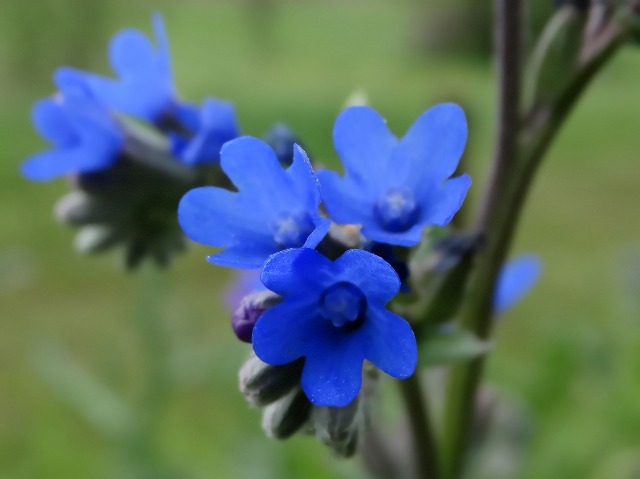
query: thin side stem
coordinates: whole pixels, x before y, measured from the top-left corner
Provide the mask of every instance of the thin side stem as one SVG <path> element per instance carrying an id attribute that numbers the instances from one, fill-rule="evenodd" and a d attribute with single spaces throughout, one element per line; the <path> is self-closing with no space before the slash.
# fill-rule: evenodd
<path id="1" fill-rule="evenodd" d="M 416 479 L 440 479 L 441 477 L 438 452 L 425 395 L 423 394 L 418 372 L 410 377 L 399 382 L 401 391 L 409 418 L 409 425 L 411 429 L 413 454 L 416 472 Z"/>

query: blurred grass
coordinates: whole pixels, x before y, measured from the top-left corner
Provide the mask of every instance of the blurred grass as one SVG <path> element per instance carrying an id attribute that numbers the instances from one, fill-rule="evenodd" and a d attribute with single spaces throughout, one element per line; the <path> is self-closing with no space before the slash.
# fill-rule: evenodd
<path id="1" fill-rule="evenodd" d="M 480 195 L 492 141 L 493 91 L 490 64 L 477 59 L 428 55 L 414 47 L 415 2 L 277 2 L 258 19 L 243 3 L 198 1 L 129 3 L 119 0 L 105 4 L 101 18 L 76 17 L 91 32 L 77 57 L 64 27 L 57 27 L 41 14 L 0 15 L 0 86 L 4 97 L 0 115 L 0 181 L 0 297 L 2 328 L 0 339 L 0 478 L 121 477 L 126 454 L 97 432 L 44 381 L 33 362 L 34 353 L 47 345 L 63 344 L 85 368 L 128 401 L 138 401 L 144 390 L 146 359 L 132 321 L 143 297 L 156 284 L 152 267 L 128 276 L 117 269 L 117 256 L 79 257 L 71 249 L 73 232 L 54 223 L 51 204 L 67 190 L 63 180 L 47 184 L 29 184 L 16 174 L 21 159 L 44 146 L 29 124 L 28 111 L 34 100 L 51 92 L 50 73 L 63 60 L 107 74 L 106 47 L 110 34 L 128 25 L 148 31 L 152 7 L 165 13 L 179 91 L 193 101 L 210 94 L 234 101 L 245 133 L 260 136 L 273 121 L 286 120 L 304 139 L 315 161 L 336 163 L 331 141 L 332 123 L 348 94 L 360 88 L 400 135 L 420 112 L 436 101 L 456 100 L 465 106 L 471 123 L 469 158 L 474 179 L 473 197 Z M 488 372 L 490 381 L 520 399 L 535 419 L 532 443 L 525 456 L 521 478 L 626 478 L 640 447 L 640 367 L 638 310 L 621 282 L 624 252 L 639 249 L 640 225 L 637 220 L 639 181 L 637 121 L 640 105 L 636 102 L 640 52 L 629 49 L 598 79 L 553 148 L 535 186 L 519 230 L 515 250 L 537 251 L 546 263 L 542 281 L 521 305 L 502 318 Z M 357 463 L 338 461 L 311 439 L 296 438 L 281 445 L 263 438 L 257 412 L 249 410 L 236 388 L 236 372 L 248 349 L 233 339 L 219 294 L 230 273 L 204 263 L 205 248 L 195 246 L 166 273 L 171 294 L 156 294 L 161 323 L 170 340 L 168 362 L 181 379 L 172 393 L 156 439 L 162 462 L 177 471 L 176 477 L 326 478 L 359 477 Z M 45 40 L 24 45 L 11 32 L 18 28 L 27 31 L 50 29 Z M 32 58 L 33 68 L 18 72 L 15 54 Z"/>

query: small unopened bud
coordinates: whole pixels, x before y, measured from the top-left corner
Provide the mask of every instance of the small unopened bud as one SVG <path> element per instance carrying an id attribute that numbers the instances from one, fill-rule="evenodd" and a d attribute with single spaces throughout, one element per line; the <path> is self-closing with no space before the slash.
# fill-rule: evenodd
<path id="1" fill-rule="evenodd" d="M 232 329 L 238 338 L 242 341 L 249 343 L 252 341 L 252 332 L 255 324 L 259 317 L 268 309 L 281 302 L 282 298 L 278 295 L 270 291 L 266 290 L 249 294 L 243 298 L 238 308 L 233 314 L 231 320 Z"/>
<path id="2" fill-rule="evenodd" d="M 102 251 L 117 243 L 121 235 L 119 231 L 114 227 L 110 225 L 89 225 L 81 228 L 75 238 L 74 243 L 75 248 L 80 252 L 85 253 L 92 253 Z"/>
<path id="3" fill-rule="evenodd" d="M 339 455 L 345 457 L 350 457 L 355 453 L 357 446 L 359 430 L 359 420 L 360 398 L 358 397 L 348 405 L 342 408 L 328 407 L 314 407 L 311 416 L 311 424 L 317 439 L 334 450 Z"/>
<path id="4" fill-rule="evenodd" d="M 285 396 L 276 402 L 266 407 L 263 414 L 262 426 L 268 436 L 277 439 L 285 439 L 289 437 L 299 430 L 307 421 L 311 412 L 312 406 L 305 394 L 300 387 L 296 387 Z"/>
<path id="5" fill-rule="evenodd" d="M 239 384 L 240 390 L 251 405 L 255 407 L 261 407 L 272 403 L 282 398 L 300 383 L 300 379 L 304 362 L 301 359 L 285 365 L 277 366 L 266 364 L 254 355 L 246 361 L 239 372 Z"/>
<path id="6" fill-rule="evenodd" d="M 378 373 L 369 363 L 365 363 L 363 370 L 363 381 L 362 388 L 356 399 L 346 406 L 341 408 L 314 406 L 311 413 L 310 428 L 318 440 L 328 446 L 338 455 L 342 457 L 350 457 L 357 451 L 358 445 L 368 427 L 371 414 L 371 404 L 377 389 Z"/>
<path id="7" fill-rule="evenodd" d="M 106 200 L 82 191 L 73 191 L 60 199 L 56 204 L 54 208 L 54 213 L 57 219 L 64 223 L 74 225 L 82 225 L 94 223 L 104 223 L 109 222 L 117 218 L 119 210 L 117 202 Z"/>

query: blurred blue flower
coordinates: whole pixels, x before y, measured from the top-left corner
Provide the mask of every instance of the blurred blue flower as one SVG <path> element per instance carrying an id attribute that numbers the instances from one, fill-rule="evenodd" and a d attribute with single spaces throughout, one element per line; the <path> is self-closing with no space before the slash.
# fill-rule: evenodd
<path id="1" fill-rule="evenodd" d="M 234 106 L 229 102 L 210 98 L 205 100 L 200 108 L 185 103 L 175 107 L 174 114 L 180 123 L 189 131 L 185 133 L 170 132 L 172 152 L 181 162 L 190 166 L 205 163 L 217 163 L 220 159 L 220 151 L 224 143 L 238 137 L 239 131 Z"/>
<path id="2" fill-rule="evenodd" d="M 304 148 L 304 146 L 298 136 L 284 123 L 276 123 L 270 128 L 264 136 L 264 141 L 272 147 L 278 158 L 283 165 L 288 166 L 291 164 L 291 157 L 290 152 L 293 145 L 297 144 Z"/>
<path id="3" fill-rule="evenodd" d="M 102 170 L 112 165 L 117 159 L 124 145 L 124 133 L 109 113 L 80 91 L 72 89 L 37 102 L 32 111 L 32 119 L 35 127 L 42 136 L 53 144 L 53 148 L 30 156 L 21 166 L 22 175 L 33 181 L 46 181 L 62 175 L 74 173 L 86 173 Z"/>
<path id="4" fill-rule="evenodd" d="M 522 255 L 508 262 L 504 265 L 499 273 L 494 292 L 493 303 L 494 310 L 496 314 L 500 314 L 509 309 L 524 297 L 535 284 L 538 280 L 542 270 L 542 261 L 535 255 L 529 254 L 527 255 Z"/>
<path id="5" fill-rule="evenodd" d="M 320 406 L 342 407 L 348 405 L 357 395 L 361 387 L 363 361 L 367 360 L 386 373 L 397 378 L 406 378 L 414 372 L 417 359 L 416 339 L 410 326 L 404 319 L 385 309 L 384 305 L 398 293 L 400 284 L 398 276 L 391 266 L 379 257 L 362 250 L 349 250 L 333 262 L 318 252 L 307 248 L 285 250 L 270 257 L 264 266 L 261 279 L 269 289 L 283 297 L 283 302 L 267 310 L 258 320 L 253 331 L 253 347 L 258 357 L 270 365 L 284 365 L 304 356 L 305 361 L 301 379 L 302 388 L 311 402 Z"/>
<path id="6" fill-rule="evenodd" d="M 251 137 L 242 137 L 226 143 L 221 152 L 221 167 L 239 191 L 234 192 L 218 187 L 202 187 L 191 190 L 181 200 L 178 210 L 178 219 L 185 234 L 193 240 L 208 245 L 226 248 L 221 252 L 208 257 L 209 261 L 218 265 L 249 269 L 260 268 L 270 255 L 283 249 L 303 246 L 314 248 L 326 234 L 331 222 L 318 214 L 320 196 L 317 181 L 305 152 L 296 145 L 293 149 L 293 163 L 287 170 L 283 169 L 273 151 L 266 143 Z"/>
<path id="7" fill-rule="evenodd" d="M 110 64 L 119 78 L 115 80 L 103 76 L 66 67 L 59 68 L 56 73 L 56 84 L 81 86 L 91 93 L 99 103 L 109 108 L 152 122 L 157 122 L 174 107 L 176 99 L 171 68 L 168 41 L 162 16 L 157 12 L 152 19 L 157 46 L 153 45 L 143 33 L 134 29 L 126 29 L 116 34 L 111 41 L 109 51 Z"/>
<path id="8" fill-rule="evenodd" d="M 260 277 L 260 270 L 235 270 L 231 284 L 223 291 L 223 298 L 225 306 L 232 312 L 236 310 L 243 298 L 251 293 L 263 291 L 267 288 L 262 284 Z"/>
<path id="9" fill-rule="evenodd" d="M 467 130 L 465 115 L 461 108 L 454 104 L 439 104 L 424 112 L 399 141 L 389 130 L 385 121 L 374 109 L 364 106 L 350 107 L 337 117 L 333 133 L 335 147 L 343 163 L 346 175 L 341 178 L 337 173 L 327 170 L 318 172 L 323 200 L 332 219 L 341 224 L 362 224 L 362 235 L 377 242 L 411 247 L 420 241 L 422 229 L 426 226 L 443 226 L 449 223 L 461 206 L 471 182 L 467 174 L 449 179 L 454 174 L 466 142 Z"/>

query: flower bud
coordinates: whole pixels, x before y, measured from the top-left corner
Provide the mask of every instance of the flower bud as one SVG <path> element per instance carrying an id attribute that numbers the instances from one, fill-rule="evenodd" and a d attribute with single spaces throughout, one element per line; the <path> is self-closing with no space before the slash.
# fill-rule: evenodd
<path id="1" fill-rule="evenodd" d="M 311 412 L 312 406 L 305 394 L 300 387 L 296 387 L 285 396 L 274 403 L 266 407 L 263 414 L 262 426 L 268 436 L 277 439 L 285 439 L 289 437 L 299 430 L 307 421 Z"/>
<path id="2" fill-rule="evenodd" d="M 343 408 L 314 406 L 311 412 L 310 423 L 310 429 L 319 441 L 328 446 L 338 455 L 342 457 L 350 457 L 355 453 L 365 431 L 368 427 L 372 400 L 375 395 L 378 373 L 369 363 L 365 363 L 362 388 L 356 399 Z"/>
<path id="3" fill-rule="evenodd" d="M 255 407 L 261 407 L 272 403 L 282 398 L 298 384 L 299 386 L 303 363 L 302 359 L 293 362 L 282 366 L 275 366 L 269 365 L 263 362 L 256 356 L 252 355 L 245 363 L 239 371 L 239 384 L 240 390 L 251 405 Z"/>
<path id="4" fill-rule="evenodd" d="M 238 338 L 244 342 L 251 343 L 253 328 L 259 317 L 268 309 L 281 302 L 282 298 L 278 295 L 268 290 L 255 292 L 248 295 L 243 298 L 238 308 L 233 314 L 231 320 L 232 329 Z"/>
<path id="5" fill-rule="evenodd" d="M 74 246 L 79 252 L 86 253 L 93 253 L 105 250 L 118 242 L 120 238 L 120 232 L 110 225 L 101 225 L 97 224 L 82 227 L 74 239 Z"/>

